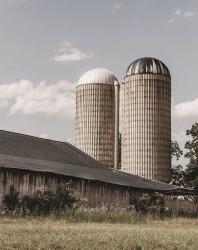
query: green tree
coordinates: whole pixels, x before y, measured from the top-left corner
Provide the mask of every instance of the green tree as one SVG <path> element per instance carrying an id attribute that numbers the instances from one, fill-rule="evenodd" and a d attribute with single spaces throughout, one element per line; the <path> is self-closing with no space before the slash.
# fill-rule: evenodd
<path id="1" fill-rule="evenodd" d="M 191 140 L 187 141 L 185 147 L 188 151 L 185 155 L 185 157 L 189 159 L 189 164 L 188 162 L 187 167 L 185 173 L 185 180 L 188 184 L 191 187 L 198 191 L 198 123 L 196 123 L 192 125 L 191 129 L 186 131 L 187 136 L 191 136 Z"/>
<path id="2" fill-rule="evenodd" d="M 182 165 L 178 164 L 180 165 L 172 165 L 171 170 L 171 184 L 179 186 L 186 186 L 185 184 L 184 173 Z M 172 159 L 174 158 L 178 161 L 183 154 L 183 151 L 181 150 L 177 141 L 173 141 L 172 139 L 171 144 L 171 155 Z"/>
<path id="3" fill-rule="evenodd" d="M 172 158 L 175 157 L 177 161 L 178 160 L 179 160 L 181 156 L 182 154 L 183 156 L 183 151 L 181 150 L 177 141 L 173 140 L 171 140 L 171 154 Z"/>

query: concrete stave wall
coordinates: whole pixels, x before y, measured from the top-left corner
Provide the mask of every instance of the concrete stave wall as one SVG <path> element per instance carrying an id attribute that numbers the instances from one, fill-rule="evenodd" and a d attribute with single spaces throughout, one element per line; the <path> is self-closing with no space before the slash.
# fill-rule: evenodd
<path id="1" fill-rule="evenodd" d="M 171 156 L 171 84 L 170 77 L 164 75 L 154 74 L 134 74 L 136 75 L 127 76 L 122 87 L 122 166 L 122 170 L 129 173 L 136 174 L 149 179 L 154 179 L 165 182 L 169 182 L 170 178 Z"/>
<path id="2" fill-rule="evenodd" d="M 114 86 L 109 84 L 83 84 L 76 87 L 76 108 L 75 131 L 75 143 L 77 147 L 85 152 L 92 157 L 101 162 L 109 166 L 113 167 L 114 161 L 114 155 L 115 115 L 115 95 Z"/>

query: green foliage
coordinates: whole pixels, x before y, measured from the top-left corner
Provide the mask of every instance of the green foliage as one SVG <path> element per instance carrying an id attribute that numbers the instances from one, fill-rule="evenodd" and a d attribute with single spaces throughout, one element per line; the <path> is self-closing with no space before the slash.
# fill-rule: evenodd
<path id="1" fill-rule="evenodd" d="M 179 186 L 186 186 L 185 183 L 184 177 L 184 173 L 183 169 L 181 165 L 172 165 L 171 170 L 171 184 Z M 183 154 L 183 151 L 181 150 L 177 141 L 171 141 L 171 157 L 176 159 L 178 161 Z"/>
<path id="2" fill-rule="evenodd" d="M 172 139 L 171 144 L 171 154 L 172 158 L 175 157 L 177 161 L 178 160 L 179 160 L 182 155 L 183 155 L 183 151 L 181 150 L 177 141 L 173 141 Z"/>
<path id="3" fill-rule="evenodd" d="M 185 178 L 185 172 L 183 171 L 183 167 L 180 165 L 175 165 L 177 166 L 172 166 L 171 171 L 171 184 L 179 186 L 186 187 Z"/>
<path id="4" fill-rule="evenodd" d="M 74 208 L 76 205 L 80 200 L 80 199 L 76 193 L 75 193 L 71 190 L 60 187 L 54 192 L 45 189 L 41 189 L 36 191 L 32 196 L 27 195 L 19 198 L 19 194 L 14 191 L 14 188 L 10 194 L 9 194 L 4 197 L 4 204 L 8 212 L 11 212 L 15 214 L 26 215 L 47 215 L 51 213 L 60 213 L 68 209 Z"/>
<path id="5" fill-rule="evenodd" d="M 16 207 L 17 202 L 18 204 L 19 197 L 18 199 L 19 193 L 15 192 L 15 190 L 13 186 L 10 186 L 10 193 L 4 196 L 3 202 L 6 206 L 7 210 L 12 211 L 14 211 Z"/>
<path id="6" fill-rule="evenodd" d="M 186 142 L 185 148 L 189 151 L 185 154 L 185 157 L 189 159 L 189 164 L 187 164 L 187 167 L 185 173 L 185 180 L 188 184 L 191 187 L 198 191 L 198 123 L 194 123 L 196 124 L 193 124 L 191 129 L 186 132 L 187 135 L 191 136 L 191 140 Z"/>
<path id="7" fill-rule="evenodd" d="M 141 212 L 145 214 L 149 214 L 158 215 L 162 216 L 167 214 L 168 211 L 167 210 L 165 206 L 164 196 L 161 194 L 157 192 L 154 193 L 142 195 L 140 198 L 136 199 L 135 203 L 134 205 L 137 212 Z"/>

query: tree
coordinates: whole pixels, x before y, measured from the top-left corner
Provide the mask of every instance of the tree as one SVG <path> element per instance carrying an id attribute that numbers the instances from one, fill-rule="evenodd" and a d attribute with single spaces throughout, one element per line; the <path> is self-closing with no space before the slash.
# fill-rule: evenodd
<path id="1" fill-rule="evenodd" d="M 189 159 L 189 164 L 188 162 L 187 167 L 185 173 L 185 180 L 188 184 L 191 187 L 198 191 L 198 123 L 196 123 L 192 125 L 191 129 L 186 131 L 186 135 L 191 136 L 191 140 L 187 141 L 185 147 L 188 151 L 185 155 L 185 157 Z"/>
<path id="2" fill-rule="evenodd" d="M 171 184 L 183 187 L 186 187 L 185 178 L 185 171 L 184 173 L 182 165 L 178 164 L 180 165 L 173 165 L 171 169 Z"/>
<path id="3" fill-rule="evenodd" d="M 171 170 L 171 184 L 179 186 L 185 186 L 184 173 L 183 168 L 180 164 L 178 165 L 172 165 Z M 171 141 L 171 157 L 174 158 L 178 161 L 183 154 L 183 151 L 181 150 L 177 141 Z"/>
<path id="4" fill-rule="evenodd" d="M 175 157 L 177 161 L 178 160 L 179 160 L 181 156 L 182 154 L 183 156 L 183 151 L 181 150 L 177 141 L 175 141 L 171 140 L 171 154 L 172 158 Z"/>

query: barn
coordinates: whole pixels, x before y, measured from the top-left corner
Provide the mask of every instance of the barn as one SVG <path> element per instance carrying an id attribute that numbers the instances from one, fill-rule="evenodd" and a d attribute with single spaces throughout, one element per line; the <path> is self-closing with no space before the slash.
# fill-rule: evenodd
<path id="1" fill-rule="evenodd" d="M 10 192 L 10 188 L 13 187 L 18 191 L 20 195 L 30 195 L 35 191 L 44 186 L 49 190 L 55 190 L 61 185 L 69 183 L 72 188 L 79 192 L 82 197 L 87 198 L 89 207 L 109 205 L 125 207 L 131 204 L 138 193 L 148 193 L 157 191 L 166 194 L 181 194 L 188 193 L 189 190 L 172 185 L 157 181 L 148 180 L 138 176 L 110 168 L 100 163 L 69 143 L 40 138 L 6 131 L 0 131 L 0 206 L 2 206 L 2 202 L 4 195 Z"/>

